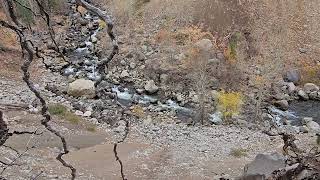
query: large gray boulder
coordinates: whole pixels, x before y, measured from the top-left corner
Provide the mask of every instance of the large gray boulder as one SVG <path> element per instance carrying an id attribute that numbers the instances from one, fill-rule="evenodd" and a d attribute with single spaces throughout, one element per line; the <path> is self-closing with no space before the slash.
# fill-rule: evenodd
<path id="1" fill-rule="evenodd" d="M 152 94 L 156 93 L 159 89 L 159 88 L 155 83 L 153 80 L 148 80 L 150 81 L 147 81 L 144 87 L 147 93 Z"/>
<path id="2" fill-rule="evenodd" d="M 284 76 L 284 80 L 288 82 L 293 82 L 295 84 L 299 83 L 300 79 L 301 79 L 301 75 L 300 75 L 299 71 L 295 70 L 288 70 Z"/>
<path id="3" fill-rule="evenodd" d="M 308 129 L 312 132 L 316 133 L 320 133 L 320 125 L 316 122 L 312 120 L 314 119 L 310 117 L 306 117 L 304 118 L 303 119 L 303 124 L 305 124 Z"/>
<path id="4" fill-rule="evenodd" d="M 287 100 L 278 100 L 280 101 L 276 101 L 275 104 L 276 106 L 280 108 L 280 109 L 285 111 L 288 110 L 289 106 L 289 104 Z"/>
<path id="5" fill-rule="evenodd" d="M 95 96 L 95 89 L 94 82 L 90 80 L 82 79 L 78 79 L 73 82 L 69 84 L 67 93 L 72 96 L 79 97 L 94 98 Z"/>
<path id="6" fill-rule="evenodd" d="M 265 175 L 265 177 L 267 177 L 271 175 L 273 171 L 280 169 L 285 168 L 285 157 L 282 155 L 278 153 L 274 153 L 272 154 L 259 154 L 255 157 L 254 161 L 247 165 L 246 166 L 245 175 Z"/>
<path id="7" fill-rule="evenodd" d="M 307 83 L 303 86 L 305 87 L 303 88 L 305 92 L 309 94 L 309 93 L 314 92 L 315 92 L 319 91 L 319 87 L 316 85 L 312 83 Z"/>
<path id="8" fill-rule="evenodd" d="M 298 96 L 304 100 L 308 100 L 309 98 L 308 94 L 304 91 L 303 90 L 299 90 L 298 92 Z"/>

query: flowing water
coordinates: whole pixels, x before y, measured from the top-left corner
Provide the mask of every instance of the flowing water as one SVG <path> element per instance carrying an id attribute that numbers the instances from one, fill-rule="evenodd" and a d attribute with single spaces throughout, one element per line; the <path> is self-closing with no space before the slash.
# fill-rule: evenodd
<path id="1" fill-rule="evenodd" d="M 302 119 L 305 117 L 312 117 L 314 121 L 320 124 L 320 101 L 295 101 L 290 103 L 289 111 L 293 112 L 297 117 L 297 118 L 294 122 L 293 120 L 293 124 L 301 125 L 302 123 Z"/>

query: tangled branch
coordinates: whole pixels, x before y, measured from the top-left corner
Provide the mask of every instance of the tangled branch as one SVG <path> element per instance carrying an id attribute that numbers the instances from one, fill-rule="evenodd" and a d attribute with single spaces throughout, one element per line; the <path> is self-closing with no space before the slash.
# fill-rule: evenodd
<path id="1" fill-rule="evenodd" d="M 24 59 L 24 63 L 21 67 L 22 72 L 23 70 L 23 79 L 29 88 L 40 101 L 42 106 L 41 113 L 44 118 L 41 122 L 41 123 L 45 128 L 56 136 L 61 140 L 63 147 L 63 152 L 59 153 L 57 157 L 56 158 L 62 165 L 70 169 L 71 171 L 71 179 L 75 179 L 76 175 L 76 170 L 73 166 L 69 164 L 62 158 L 64 155 L 69 153 L 66 140 L 65 139 L 57 130 L 53 129 L 49 123 L 51 121 L 51 117 L 48 111 L 48 108 L 45 99 L 41 96 L 40 92 L 36 89 L 32 81 L 30 81 L 30 77 L 29 68 L 34 58 L 34 49 L 35 49 L 32 43 L 26 39 L 23 29 L 22 30 L 23 26 L 18 21 L 13 10 L 13 6 L 12 0 L 5 0 L 8 4 L 10 16 L 13 21 L 16 25 L 16 26 L 11 25 L 4 21 L 0 20 L 0 25 L 6 28 L 8 28 L 14 31 L 15 31 L 19 38 L 20 46 L 21 44 L 22 54 Z"/>
<path id="2" fill-rule="evenodd" d="M 309 152 L 305 152 L 299 149 L 298 147 L 295 143 L 296 139 L 294 136 L 289 134 L 283 133 L 282 135 L 281 133 L 284 143 L 283 150 L 288 159 L 287 158 L 286 164 L 289 166 L 285 169 L 277 170 L 273 172 L 271 177 L 268 178 L 268 180 L 289 179 L 296 179 L 299 174 L 303 171 L 306 170 L 310 171 L 310 175 L 305 179 L 320 179 L 320 152 L 318 148 L 316 147 L 312 148 Z"/>

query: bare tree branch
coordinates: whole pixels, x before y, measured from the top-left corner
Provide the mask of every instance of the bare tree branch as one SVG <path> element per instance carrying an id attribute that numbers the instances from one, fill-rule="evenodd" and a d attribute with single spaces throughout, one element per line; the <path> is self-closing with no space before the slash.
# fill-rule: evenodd
<path id="1" fill-rule="evenodd" d="M 9 7 L 10 16 L 15 24 L 17 25 L 17 27 L 9 24 L 6 22 L 1 20 L 0 25 L 15 31 L 19 38 L 20 43 L 21 45 L 23 56 L 25 60 L 21 68 L 23 72 L 23 79 L 29 88 L 35 95 L 40 101 L 42 106 L 41 113 L 44 118 L 41 122 L 42 125 L 48 130 L 52 133 L 59 137 L 62 143 L 63 148 L 63 152 L 59 153 L 57 157 L 56 158 L 62 165 L 70 169 L 71 171 L 71 179 L 75 179 L 76 175 L 76 170 L 73 166 L 69 164 L 62 158 L 63 156 L 64 155 L 69 153 L 69 151 L 67 147 L 67 143 L 65 139 L 57 130 L 53 129 L 49 123 L 51 121 L 51 117 L 48 111 L 48 108 L 45 99 L 41 96 L 40 92 L 36 89 L 32 81 L 30 81 L 30 77 L 29 68 L 34 58 L 34 48 L 32 44 L 26 38 L 23 31 L 20 27 L 23 27 L 18 21 L 16 16 L 15 15 L 13 10 L 12 1 L 10 0 L 6 0 L 9 5 L 11 4 L 10 9 Z"/>

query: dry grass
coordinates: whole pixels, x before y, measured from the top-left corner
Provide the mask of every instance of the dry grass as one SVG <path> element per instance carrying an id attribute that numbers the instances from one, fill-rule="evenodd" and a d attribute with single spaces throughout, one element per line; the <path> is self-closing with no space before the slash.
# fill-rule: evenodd
<path id="1" fill-rule="evenodd" d="M 239 158 L 248 156 L 248 150 L 241 148 L 233 148 L 235 149 L 231 149 L 230 155 L 234 157 Z"/>
<path id="2" fill-rule="evenodd" d="M 96 132 L 97 130 L 95 125 L 88 125 L 90 126 L 86 127 L 86 130 L 90 132 Z"/>

